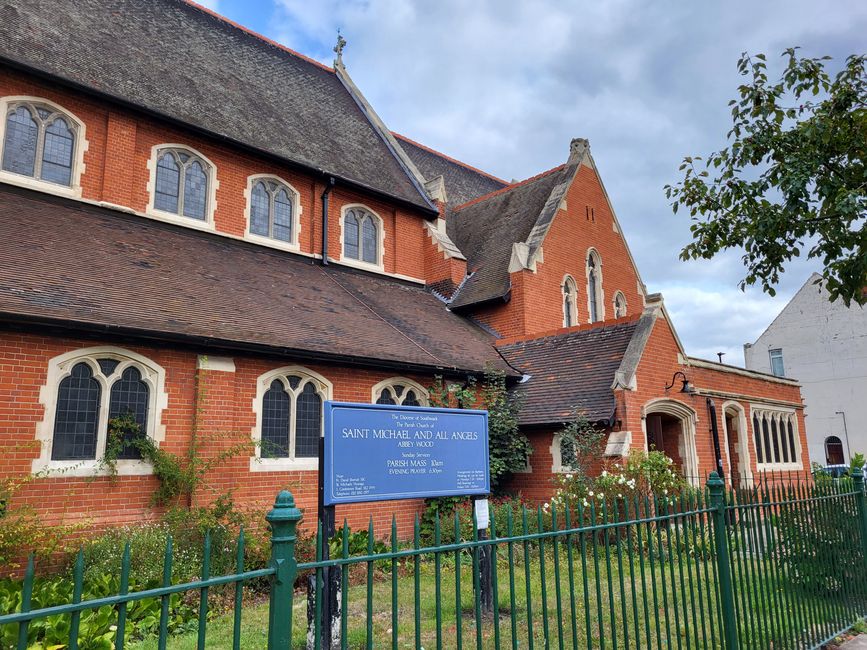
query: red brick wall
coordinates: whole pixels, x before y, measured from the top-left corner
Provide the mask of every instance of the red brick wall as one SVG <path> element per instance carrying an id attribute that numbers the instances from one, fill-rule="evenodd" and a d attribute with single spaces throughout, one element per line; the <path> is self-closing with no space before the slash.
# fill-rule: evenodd
<path id="1" fill-rule="evenodd" d="M 212 457 L 235 443 L 250 441 L 255 419 L 253 408 L 257 378 L 267 371 L 289 365 L 300 365 L 320 374 L 333 383 L 333 398 L 340 401 L 370 402 L 372 386 L 396 373 L 292 362 L 286 359 L 234 357 L 236 372 L 197 370 L 197 352 L 122 343 L 115 346 L 141 354 L 165 368 L 168 405 L 161 415 L 166 437 L 161 447 L 179 455 L 189 450 L 195 418 L 202 457 Z M 49 359 L 73 350 L 111 343 L 0 331 L 0 454 L 5 459 L 0 468 L 0 478 L 24 479 L 31 475 L 32 462 L 40 453 L 35 431 L 45 415 L 39 400 L 39 389 L 45 384 Z M 156 518 L 160 514 L 148 502 L 158 483 L 150 476 L 75 478 L 57 475 L 31 480 L 17 493 L 10 507 L 27 503 L 35 507 L 46 523 L 83 522 L 94 529 Z M 304 524 L 309 533 L 315 525 L 316 471 L 250 472 L 251 442 L 250 451 L 228 458 L 206 476 L 194 495 L 194 504 L 204 504 L 230 490 L 239 506 L 267 510 L 279 490 L 290 489 L 307 515 Z M 397 515 L 399 534 L 405 538 L 411 536 L 414 515 L 420 511 L 420 501 L 401 501 L 338 507 L 338 522 L 347 517 L 352 528 L 366 527 L 372 515 L 377 532 L 389 533 L 392 514 Z M 427 387 L 434 378 L 415 375 L 407 377 Z"/>
<path id="2" fill-rule="evenodd" d="M 602 282 L 605 320 L 614 320 L 613 298 L 619 289 L 627 299 L 627 316 L 639 315 L 644 307 L 637 274 L 630 260 L 623 236 L 614 229 L 614 220 L 596 171 L 582 165 L 566 196 L 567 209 L 558 212 L 542 245 L 544 261 L 537 264 L 537 271 L 523 270 L 511 274 L 512 290 L 510 302 L 491 305 L 477 310 L 473 315 L 505 336 L 529 335 L 561 328 L 563 324 L 562 282 L 567 274 L 572 276 L 578 288 L 577 307 L 578 322 L 583 324 L 589 321 L 586 269 L 587 252 L 591 247 L 596 249 L 602 261 Z"/>
<path id="3" fill-rule="evenodd" d="M 298 191 L 301 210 L 299 244 L 301 252 L 321 255 L 321 194 L 326 187 L 315 177 L 237 150 L 162 122 L 73 93 L 7 69 L 0 69 L 0 97 L 25 95 L 49 99 L 72 113 L 85 124 L 88 148 L 84 155 L 85 168 L 81 180 L 83 198 L 120 205 L 144 213 L 149 202 L 148 185 L 151 176 L 148 167 L 153 146 L 168 143 L 182 144 L 197 150 L 215 164 L 217 183 L 214 225 L 218 232 L 240 237 L 244 235 L 248 177 L 255 174 L 273 174 L 285 180 Z M 424 249 L 426 236 L 422 216 L 367 196 L 338 187 L 332 194 L 329 209 L 329 257 L 340 258 L 340 219 L 342 207 L 350 203 L 366 205 L 383 219 L 385 232 L 383 263 L 384 271 L 424 280 L 425 276 Z"/>
<path id="4" fill-rule="evenodd" d="M 661 316 L 657 321 L 643 354 L 637 373 L 637 391 L 621 391 L 617 416 L 622 422 L 621 429 L 632 431 L 632 448 L 644 449 L 645 441 L 642 425 L 642 409 L 652 399 L 667 398 L 681 403 L 696 413 L 696 447 L 699 463 L 698 471 L 701 477 L 715 468 L 713 442 L 706 403 L 707 394 L 689 395 L 680 392 L 681 384 L 679 379 L 671 390 L 665 392 L 664 387 L 670 383 L 675 372 L 682 370 L 699 391 L 710 391 L 717 409 L 717 422 L 725 473 L 731 472 L 726 459 L 724 444 L 725 434 L 723 404 L 731 400 L 745 409 L 750 452 L 750 464 L 754 477 L 758 477 L 750 416 L 750 403 L 778 400 L 797 405 L 802 404 L 799 387 L 764 379 L 749 377 L 720 369 L 705 369 L 679 362 L 677 344 L 668 322 Z M 796 406 L 804 472 L 808 472 L 810 465 L 806 441 L 806 430 L 802 406 Z"/>

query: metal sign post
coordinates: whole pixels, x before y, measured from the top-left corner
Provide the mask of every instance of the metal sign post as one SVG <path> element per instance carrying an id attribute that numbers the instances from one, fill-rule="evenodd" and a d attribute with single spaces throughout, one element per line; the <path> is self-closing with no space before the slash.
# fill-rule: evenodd
<path id="1" fill-rule="evenodd" d="M 319 445 L 318 516 L 322 526 L 322 560 L 329 560 L 329 542 L 336 532 L 335 504 L 407 499 L 419 499 L 443 496 L 465 496 L 482 497 L 475 502 L 479 539 L 487 539 L 488 515 L 486 498 L 490 491 L 490 482 L 487 411 L 477 410 L 343 403 L 326 401 L 324 405 L 324 435 Z M 323 568 L 321 637 L 322 647 L 328 649 L 340 644 L 340 570 Z M 486 612 L 493 608 L 490 571 L 490 546 L 480 548 L 480 596 Z M 315 582 L 310 585 L 308 620 L 308 648 L 312 641 Z"/>

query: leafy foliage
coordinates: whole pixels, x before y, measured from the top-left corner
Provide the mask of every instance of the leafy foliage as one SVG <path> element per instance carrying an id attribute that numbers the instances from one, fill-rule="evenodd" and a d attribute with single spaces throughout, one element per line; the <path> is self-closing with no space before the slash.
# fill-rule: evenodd
<path id="1" fill-rule="evenodd" d="M 229 458 L 249 451 L 249 443 L 245 441 L 233 445 L 210 458 L 206 458 L 199 452 L 202 446 L 201 440 L 194 436 L 188 451 L 184 456 L 179 456 L 157 446 L 151 438 L 142 434 L 141 429 L 131 412 L 109 419 L 106 449 L 100 463 L 114 478 L 117 474 L 117 460 L 127 444 L 133 446 L 140 454 L 142 459 L 152 466 L 154 475 L 158 481 L 158 486 L 151 499 L 153 505 L 165 505 L 174 503 L 181 497 L 190 497 L 211 469 L 225 462 Z"/>
<path id="2" fill-rule="evenodd" d="M 110 650 L 114 647 L 117 613 L 116 607 L 105 606 L 100 608 L 83 612 L 80 621 L 78 647 L 82 650 Z M 67 648 L 70 620 L 67 614 L 33 620 L 28 627 L 27 648 Z M 126 638 L 130 640 L 143 638 L 156 633 L 160 615 L 160 599 L 130 601 L 127 608 Z M 34 609 L 72 601 L 73 583 L 67 577 L 55 576 L 48 578 L 40 578 L 35 581 L 31 604 Z M 87 600 L 117 595 L 120 585 L 116 569 L 113 573 L 92 575 L 85 580 L 81 599 Z M 194 603 L 186 601 L 177 593 L 170 597 L 169 632 L 180 632 L 189 629 L 188 621 L 196 621 L 197 609 Z M 0 614 L 13 613 L 20 608 L 22 589 L 20 580 L 0 579 Z M 18 625 L 6 625 L 0 628 L 0 648 L 16 648 Z M 129 586 L 131 592 L 159 587 L 159 581 L 144 582 L 135 576 L 131 576 Z"/>
<path id="3" fill-rule="evenodd" d="M 509 474 L 523 470 L 526 466 L 532 448 L 525 434 L 519 430 L 518 417 L 522 403 L 522 395 L 517 391 L 508 391 L 504 373 L 488 369 L 480 386 L 472 376 L 463 384 L 445 382 L 442 377 L 437 377 L 434 384 L 429 391 L 432 405 L 441 407 L 474 408 L 488 410 L 490 474 L 492 488 L 495 492 Z"/>
<path id="4" fill-rule="evenodd" d="M 729 146 L 706 157 L 686 157 L 680 167 L 684 179 L 664 188 L 675 212 L 681 207 L 688 209 L 694 221 L 691 227 L 693 241 L 682 250 L 681 259 L 710 258 L 728 248 L 743 248 L 746 273 L 740 288 L 759 282 L 765 292 L 772 295 L 786 264 L 806 250 L 808 258 L 821 259 L 823 280 L 832 300 L 867 302 L 867 167 L 867 55 L 850 55 L 842 69 L 832 78 L 825 66 L 830 57 L 814 58 L 799 57 L 796 47 L 785 50 L 786 66 L 778 82 L 769 81 L 765 54 L 741 55 L 737 71 L 747 79 L 738 89 L 739 97 L 730 102 L 733 124 L 728 134 Z"/>

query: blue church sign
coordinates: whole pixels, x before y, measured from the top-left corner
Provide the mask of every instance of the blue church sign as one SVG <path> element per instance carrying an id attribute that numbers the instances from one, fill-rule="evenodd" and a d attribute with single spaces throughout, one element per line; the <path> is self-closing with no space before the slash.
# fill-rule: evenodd
<path id="1" fill-rule="evenodd" d="M 325 405 L 324 505 L 382 500 L 489 494 L 490 489 L 488 450 L 488 415 L 486 411 L 472 410 L 344 403 L 327 401 Z"/>

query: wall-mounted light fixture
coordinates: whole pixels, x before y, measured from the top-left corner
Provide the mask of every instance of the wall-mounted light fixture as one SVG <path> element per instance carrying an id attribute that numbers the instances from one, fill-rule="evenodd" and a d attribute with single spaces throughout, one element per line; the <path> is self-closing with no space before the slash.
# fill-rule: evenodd
<path id="1" fill-rule="evenodd" d="M 696 392 L 695 388 L 686 376 L 683 371 L 676 371 L 673 376 L 670 384 L 666 386 L 664 390 L 668 391 L 674 386 L 676 378 L 680 375 L 682 383 L 682 386 L 679 392 L 691 395 Z"/>

